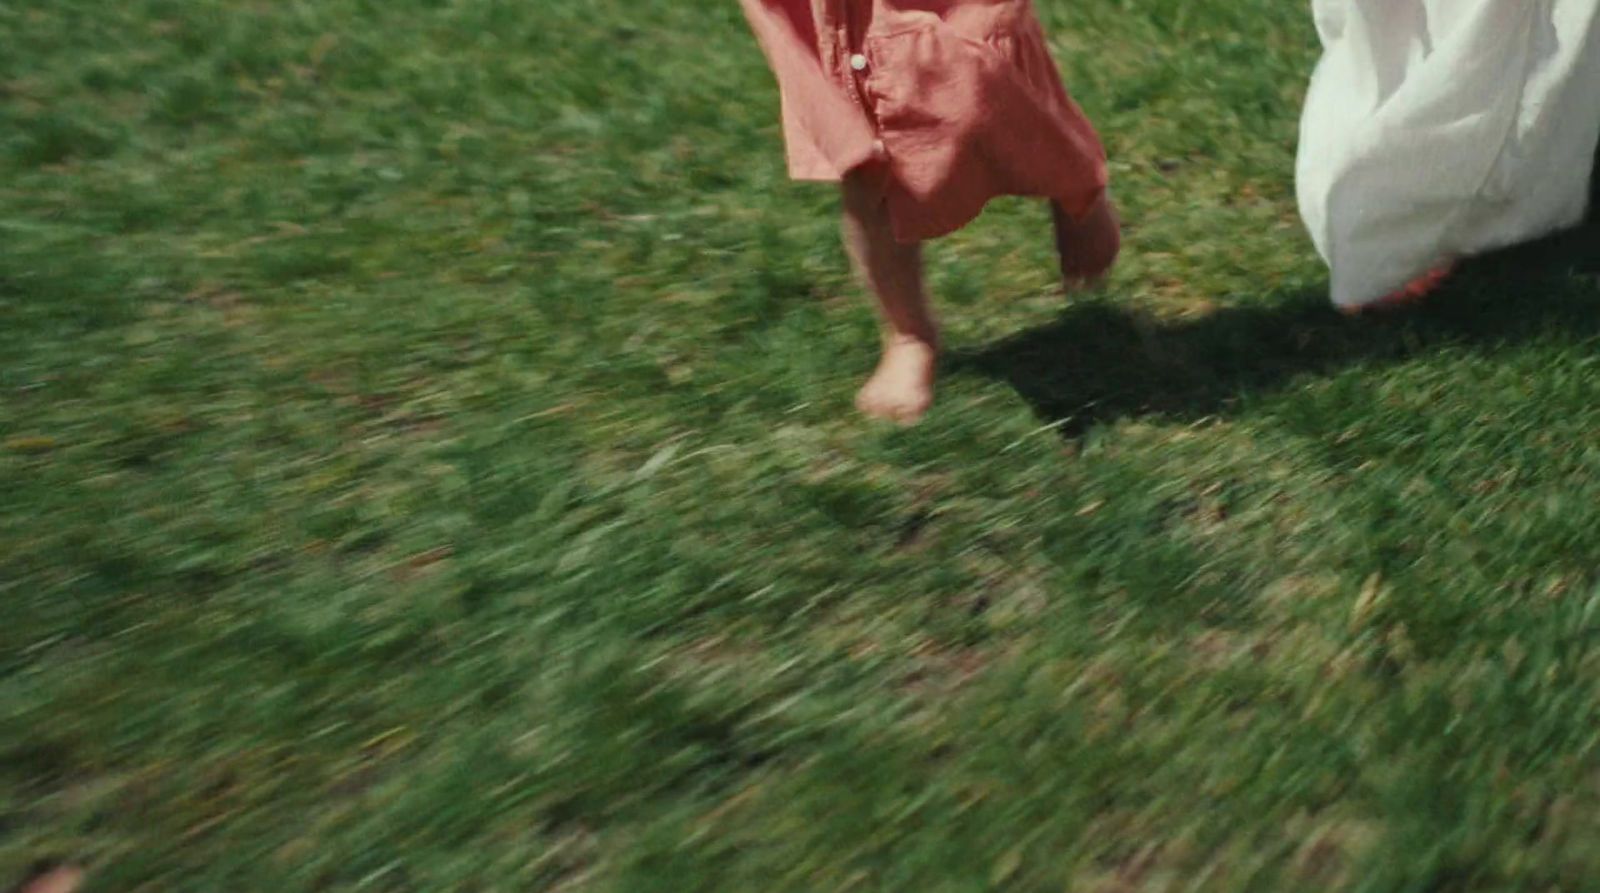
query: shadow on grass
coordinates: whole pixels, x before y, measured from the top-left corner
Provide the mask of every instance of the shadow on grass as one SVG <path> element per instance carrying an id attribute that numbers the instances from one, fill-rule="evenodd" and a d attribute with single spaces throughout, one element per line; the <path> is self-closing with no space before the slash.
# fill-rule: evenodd
<path id="1" fill-rule="evenodd" d="M 1390 363 L 1423 356 L 1447 346 L 1474 345 L 1490 351 L 1535 339 L 1570 342 L 1600 336 L 1600 219 L 1574 231 L 1474 260 L 1423 307 L 1388 317 L 1348 320 L 1332 309 L 1322 291 L 1294 293 L 1257 305 L 1227 308 L 1195 320 L 1160 322 L 1104 301 L 1074 306 L 1053 323 L 951 358 L 953 371 L 1006 380 L 1047 421 L 1058 423 L 1063 437 L 1078 437 L 1097 424 L 1131 416 L 1152 415 L 1191 420 L 1228 413 L 1242 400 L 1273 393 L 1300 375 L 1324 374 L 1355 365 Z"/>

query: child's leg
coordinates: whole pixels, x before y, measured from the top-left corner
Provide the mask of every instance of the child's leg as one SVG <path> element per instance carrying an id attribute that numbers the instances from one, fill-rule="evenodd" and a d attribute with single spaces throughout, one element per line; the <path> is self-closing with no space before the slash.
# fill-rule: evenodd
<path id="1" fill-rule="evenodd" d="M 861 175 L 848 175 L 843 182 L 843 241 L 860 277 L 878 303 L 884 329 L 883 352 L 876 370 L 857 396 L 857 408 L 869 415 L 908 424 L 918 421 L 932 403 L 939 335 L 923 285 L 920 245 L 897 243 L 892 233 L 887 207 L 879 190 Z"/>
<path id="2" fill-rule="evenodd" d="M 1059 204 L 1051 204 L 1058 253 L 1064 280 L 1068 290 L 1078 290 L 1095 286 L 1107 274 L 1117 259 L 1121 245 L 1120 220 L 1109 194 L 1105 194 L 1096 205 L 1080 218 L 1075 218 L 1065 212 Z"/>

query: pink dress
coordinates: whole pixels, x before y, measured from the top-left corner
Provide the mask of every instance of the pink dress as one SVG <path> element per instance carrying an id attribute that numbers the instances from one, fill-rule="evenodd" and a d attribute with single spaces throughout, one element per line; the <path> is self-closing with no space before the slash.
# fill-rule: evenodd
<path id="1" fill-rule="evenodd" d="M 797 179 L 834 181 L 858 167 L 879 172 L 897 239 L 913 242 L 946 234 L 970 222 L 991 198 L 1002 195 L 1038 196 L 1054 200 L 1079 217 L 1097 202 L 1107 183 L 1104 151 L 1095 130 L 1063 87 L 1029 0 L 740 0 L 780 85 L 789 172 Z"/>

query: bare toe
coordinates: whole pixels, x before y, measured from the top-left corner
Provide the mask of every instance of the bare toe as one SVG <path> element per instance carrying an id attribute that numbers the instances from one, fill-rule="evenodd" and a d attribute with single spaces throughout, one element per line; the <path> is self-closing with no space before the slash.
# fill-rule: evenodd
<path id="1" fill-rule="evenodd" d="M 929 343 L 914 339 L 898 339 L 887 344 L 876 370 L 857 395 L 856 404 L 859 410 L 867 416 L 910 426 L 920 421 L 932 404 L 938 350 Z"/>

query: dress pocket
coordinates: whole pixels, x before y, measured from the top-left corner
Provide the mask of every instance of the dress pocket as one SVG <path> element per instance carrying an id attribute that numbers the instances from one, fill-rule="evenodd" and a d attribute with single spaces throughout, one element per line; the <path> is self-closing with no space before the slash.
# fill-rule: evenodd
<path id="1" fill-rule="evenodd" d="M 927 236 L 948 231 L 968 221 L 989 197 L 1008 194 L 1050 197 L 1075 210 L 1095 200 L 1104 185 L 1104 157 L 1096 134 L 1066 93 L 1027 3 L 990 3 L 995 15 L 962 20 L 924 19 L 909 27 L 868 35 L 863 49 L 866 65 L 861 77 L 863 98 L 872 112 L 897 187 L 901 211 L 920 215 L 915 235 Z"/>
<path id="2" fill-rule="evenodd" d="M 869 70 L 864 82 L 865 93 L 881 126 L 901 131 L 958 127 L 987 115 L 986 94 L 991 93 L 1001 56 L 985 43 L 957 35 L 941 25 L 935 24 L 867 38 Z"/>

